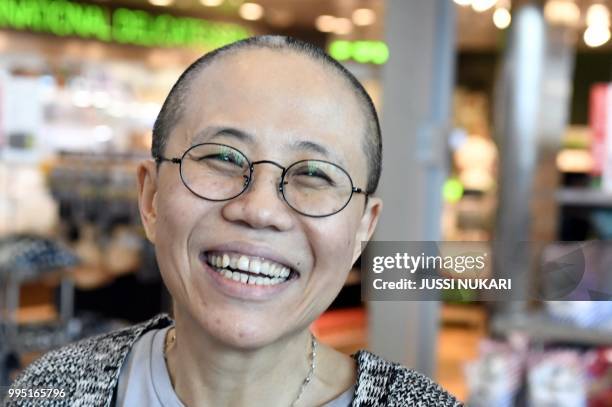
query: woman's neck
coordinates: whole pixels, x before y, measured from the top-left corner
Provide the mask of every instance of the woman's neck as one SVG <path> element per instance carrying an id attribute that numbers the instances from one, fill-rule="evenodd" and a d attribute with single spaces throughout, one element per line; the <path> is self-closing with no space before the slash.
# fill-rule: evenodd
<path id="1" fill-rule="evenodd" d="M 245 350 L 225 344 L 210 335 L 186 312 L 180 312 L 175 307 L 175 340 L 167 355 L 168 368 L 175 391 L 184 404 L 192 407 L 218 405 L 231 406 L 290 406 L 296 398 L 302 384 L 310 369 L 310 334 L 307 329 L 260 348 Z M 306 406 L 308 387 L 300 401 Z"/>

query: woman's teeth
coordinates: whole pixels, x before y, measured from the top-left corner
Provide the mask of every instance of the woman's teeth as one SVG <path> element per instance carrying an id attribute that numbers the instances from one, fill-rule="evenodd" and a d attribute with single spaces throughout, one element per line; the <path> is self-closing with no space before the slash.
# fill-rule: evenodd
<path id="1" fill-rule="evenodd" d="M 257 285 L 273 285 L 281 283 L 287 280 L 290 274 L 290 269 L 278 263 L 270 261 L 252 257 L 230 253 L 224 253 L 220 254 L 209 254 L 206 261 L 218 272 L 226 278 L 246 284 Z"/>

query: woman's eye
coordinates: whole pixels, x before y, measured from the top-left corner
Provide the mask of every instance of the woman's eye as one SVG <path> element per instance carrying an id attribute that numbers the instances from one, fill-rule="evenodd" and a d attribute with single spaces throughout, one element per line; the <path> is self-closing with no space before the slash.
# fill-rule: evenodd
<path id="1" fill-rule="evenodd" d="M 198 158 L 197 161 L 213 160 L 226 162 L 237 165 L 238 166 L 242 166 L 244 160 L 234 155 L 228 154 L 208 154 L 210 155 L 203 156 Z"/>
<path id="2" fill-rule="evenodd" d="M 304 168 L 297 171 L 296 174 L 298 176 L 311 178 L 319 180 L 324 181 L 330 184 L 333 184 L 333 181 L 327 174 L 322 171 L 318 169 L 308 168 Z"/>

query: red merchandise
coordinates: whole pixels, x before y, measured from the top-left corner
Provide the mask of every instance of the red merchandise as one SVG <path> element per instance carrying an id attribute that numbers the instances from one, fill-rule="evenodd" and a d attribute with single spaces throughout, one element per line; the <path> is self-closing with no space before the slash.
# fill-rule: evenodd
<path id="1" fill-rule="evenodd" d="M 588 397 L 588 407 L 608 407 L 612 406 L 612 348 L 602 348 L 591 353 L 587 359 L 587 371 L 589 384 Z"/>
<path id="2" fill-rule="evenodd" d="M 589 122 L 593 137 L 592 147 L 593 159 L 594 159 L 593 174 L 597 176 L 601 175 L 604 167 L 606 146 L 607 112 L 608 108 L 607 103 L 609 88 L 608 83 L 597 83 L 591 88 L 590 97 Z"/>

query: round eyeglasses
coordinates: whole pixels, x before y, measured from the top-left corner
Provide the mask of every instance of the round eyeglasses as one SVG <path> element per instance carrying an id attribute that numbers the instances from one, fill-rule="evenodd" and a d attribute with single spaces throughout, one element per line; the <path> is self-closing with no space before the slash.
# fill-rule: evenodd
<path id="1" fill-rule="evenodd" d="M 300 160 L 285 168 L 274 161 L 264 160 L 252 162 L 239 150 L 227 145 L 215 143 L 202 143 L 193 146 L 186 150 L 181 158 L 154 157 L 157 163 L 167 162 L 179 164 L 181 180 L 187 189 L 200 198 L 211 201 L 227 201 L 237 197 L 247 190 L 253 179 L 255 165 L 270 164 L 282 169 L 278 190 L 288 206 L 302 215 L 312 217 L 326 217 L 336 214 L 346 207 L 354 194 L 363 194 L 368 198 L 368 193 L 362 189 L 354 186 L 351 178 L 347 171 L 335 164 L 324 160 Z"/>

